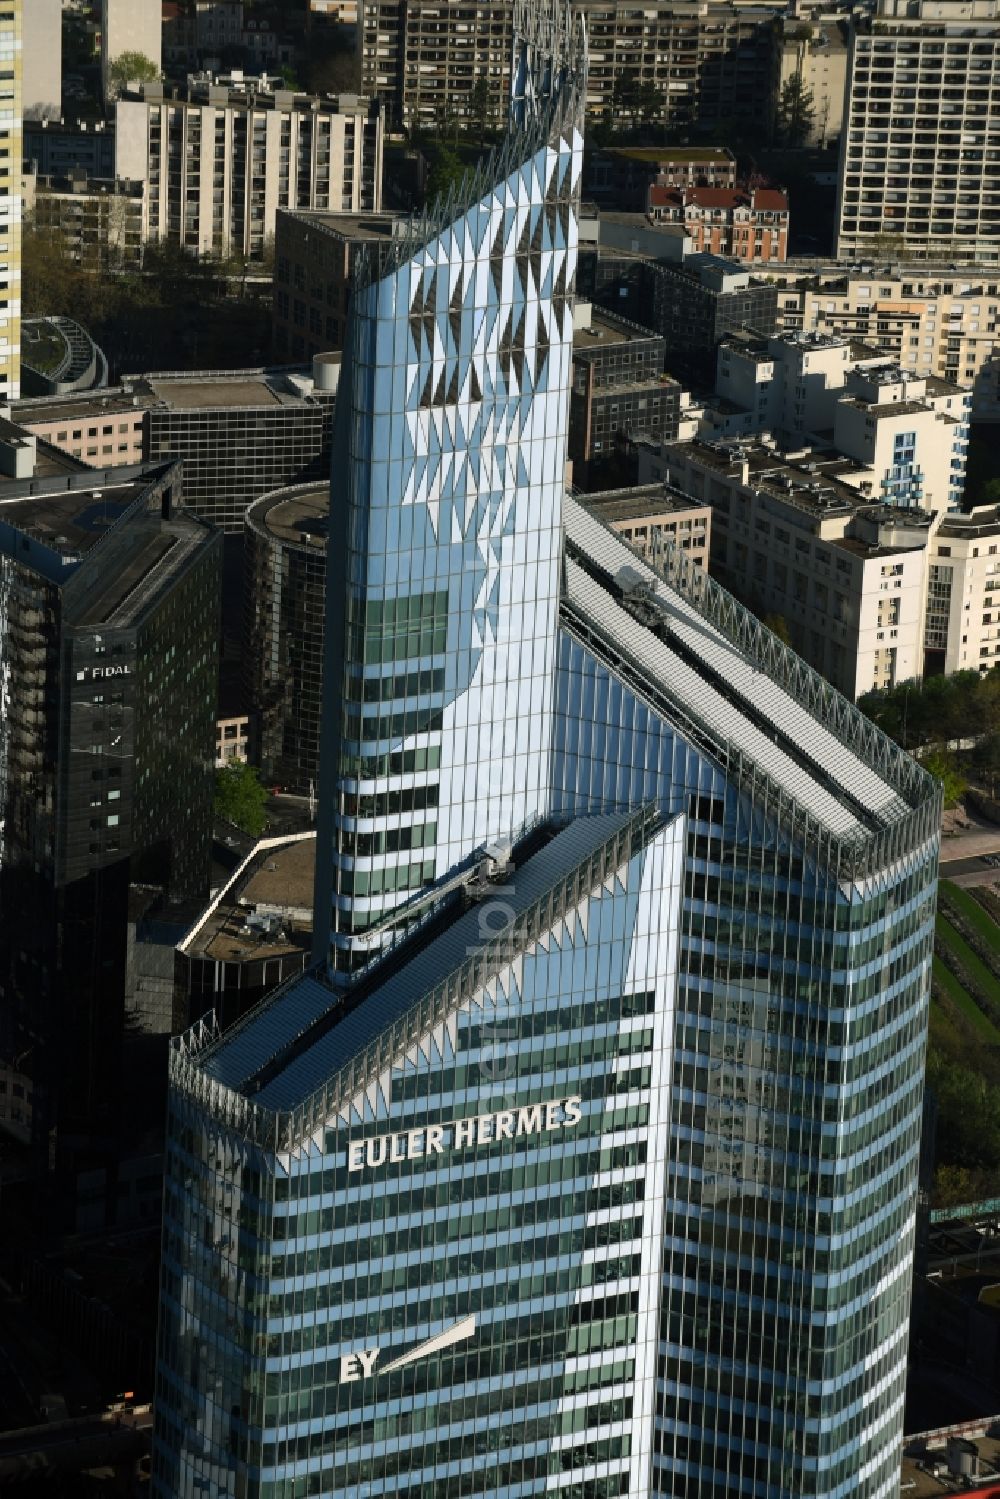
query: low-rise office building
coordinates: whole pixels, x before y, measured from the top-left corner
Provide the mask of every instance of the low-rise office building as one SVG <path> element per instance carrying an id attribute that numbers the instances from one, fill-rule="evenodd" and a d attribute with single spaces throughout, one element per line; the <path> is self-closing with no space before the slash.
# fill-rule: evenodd
<path id="1" fill-rule="evenodd" d="M 677 434 L 680 386 L 663 373 L 665 343 L 662 336 L 588 304 L 577 304 L 573 345 L 573 378 L 570 399 L 569 432 L 569 454 L 576 482 L 584 484 L 589 463 L 611 457 L 625 441 L 642 437 L 670 440 Z"/>
<path id="2" fill-rule="evenodd" d="M 76 457 L 106 467 L 142 460 L 184 459 L 185 499 L 190 510 L 232 534 L 241 534 L 245 509 L 263 494 L 281 485 L 321 477 L 327 470 L 337 363 L 317 362 L 318 382 L 300 372 L 257 369 L 227 372 L 152 374 L 131 379 L 114 390 L 17 403 L 14 416 L 28 429 Z"/>
<path id="3" fill-rule="evenodd" d="M 728 257 L 741 262 L 783 262 L 787 254 L 789 219 L 788 199 L 785 193 L 771 188 L 721 188 L 653 183 L 649 188 L 646 207 L 652 220 L 682 225 L 696 252 Z"/>
<path id="4" fill-rule="evenodd" d="M 192 78 L 187 89 L 168 94 L 160 84 L 144 85 L 139 93 L 119 100 L 116 110 L 116 174 L 146 183 L 145 237 L 170 242 L 199 254 L 238 255 L 260 259 L 273 235 L 279 208 L 326 209 L 360 212 L 381 207 L 383 116 L 380 104 L 351 95 L 313 97 L 280 87 L 277 80 L 234 75 L 228 79 Z"/>
<path id="5" fill-rule="evenodd" d="M 667 483 L 658 482 L 580 496 L 583 506 L 616 532 L 644 557 L 650 559 L 654 556 L 656 535 L 661 536 L 687 555 L 692 563 L 709 570 L 712 508 L 706 501 L 695 501 Z"/>
<path id="6" fill-rule="evenodd" d="M 678 264 L 647 260 L 636 255 L 598 254 L 593 271 L 595 302 L 663 336 L 668 365 L 672 372 L 695 379 L 714 379 L 717 346 L 728 334 L 749 329 L 765 337 L 775 330 L 778 294 L 775 286 L 742 264 L 710 255 L 691 254 Z"/>

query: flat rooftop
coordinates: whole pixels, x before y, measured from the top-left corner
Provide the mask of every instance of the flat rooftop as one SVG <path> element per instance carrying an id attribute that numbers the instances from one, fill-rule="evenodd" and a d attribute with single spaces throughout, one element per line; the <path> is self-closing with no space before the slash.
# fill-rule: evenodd
<path id="1" fill-rule="evenodd" d="M 288 543 L 306 544 L 319 550 L 324 546 L 328 531 L 330 500 L 330 484 L 323 483 L 279 492 L 271 496 L 266 496 L 252 506 L 248 514 L 248 520 L 269 532 L 279 540 Z M 304 534 L 310 540 L 303 543 Z"/>
<path id="2" fill-rule="evenodd" d="M 589 326 L 574 330 L 573 344 L 574 354 L 584 354 L 617 344 L 658 339 L 662 335 L 619 319 L 596 306 L 592 312 Z"/>
<path id="3" fill-rule="evenodd" d="M 106 533 L 130 505 L 148 486 L 146 481 L 134 480 L 117 484 L 95 483 L 94 487 L 4 498 L 4 484 L 0 480 L 0 521 L 4 521 L 68 559 L 83 557 Z"/>
<path id="4" fill-rule="evenodd" d="M 23 425 L 53 421 L 71 422 L 78 419 L 98 419 L 103 416 L 129 413 L 146 408 L 152 402 L 152 394 L 143 381 L 137 381 L 134 388 L 118 390 L 75 393 L 60 396 L 23 399 L 12 405 L 13 419 Z"/>
<path id="5" fill-rule="evenodd" d="M 699 164 L 703 163 L 734 164 L 733 154 L 726 148 L 661 146 L 663 147 L 607 147 L 602 149 L 599 154 L 619 157 L 646 163 L 688 163 Z"/>
<path id="6" fill-rule="evenodd" d="M 607 524 L 693 512 L 708 515 L 711 507 L 706 503 L 688 496 L 661 483 L 624 489 L 592 493 L 578 497 L 580 505 L 596 514 Z"/>
<path id="7" fill-rule="evenodd" d="M 261 407 L 281 404 L 280 398 L 267 378 L 263 375 L 238 378 L 220 378 L 150 377 L 148 383 L 155 397 L 169 408 L 180 410 L 227 407 Z"/>
<path id="8" fill-rule="evenodd" d="M 948 1442 L 946 1437 L 931 1433 L 924 1437 L 906 1438 L 901 1473 L 900 1490 L 905 1499 L 945 1499 L 949 1495 L 962 1495 L 974 1499 L 978 1487 L 995 1486 L 1000 1479 L 1000 1420 L 986 1418 L 980 1427 L 966 1422 L 970 1435 L 963 1435 L 955 1455 L 963 1454 L 975 1469 L 967 1476 L 952 1475 L 948 1468 Z"/>
<path id="9" fill-rule="evenodd" d="M 828 455 L 810 452 L 796 459 L 758 442 L 742 442 L 738 445 L 714 444 L 695 439 L 689 442 L 670 444 L 668 451 L 688 454 L 698 463 L 734 478 L 741 472 L 744 461 L 748 470 L 746 483 L 753 488 L 769 492 L 819 516 L 854 511 L 860 506 L 872 502 L 857 488 L 844 480 L 847 475 L 867 475 L 869 470 L 842 455 Z"/>
<path id="10" fill-rule="evenodd" d="M 405 226 L 409 221 L 405 214 L 394 215 L 381 212 L 360 213 L 334 212 L 327 210 L 284 210 L 287 216 L 301 222 L 312 225 L 344 239 L 386 241 L 393 238 L 398 226 Z"/>
<path id="11" fill-rule="evenodd" d="M 495 927 L 485 933 L 480 906 L 454 900 L 439 910 L 433 935 L 418 929 L 385 956 L 347 995 L 348 1001 L 312 976 L 305 976 L 254 1010 L 197 1059 L 197 1066 L 212 1080 L 238 1092 L 266 1110 L 281 1112 L 299 1107 L 396 1021 L 423 1004 L 438 986 L 457 974 L 500 935 Z M 635 811 L 577 818 L 561 830 L 551 825 L 539 830 L 526 845 L 523 858 L 515 848 L 513 873 L 503 881 L 505 926 L 513 928 L 520 917 L 560 886 L 633 822 Z"/>
<path id="12" fill-rule="evenodd" d="M 277 847 L 261 850 L 224 890 L 216 908 L 181 946 L 188 956 L 234 962 L 278 956 L 290 951 L 305 951 L 311 946 L 313 897 L 316 850 L 315 835 Z M 279 930 L 247 930 L 247 917 L 262 908 L 281 917 Z"/>

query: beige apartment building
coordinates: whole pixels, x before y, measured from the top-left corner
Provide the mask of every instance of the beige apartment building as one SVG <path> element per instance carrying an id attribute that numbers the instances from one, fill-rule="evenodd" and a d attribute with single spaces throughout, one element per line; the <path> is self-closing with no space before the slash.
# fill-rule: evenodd
<path id="1" fill-rule="evenodd" d="M 613 111 L 616 118 L 629 120 L 629 106 L 617 87 L 625 80 L 659 89 L 666 102 L 666 116 L 681 128 L 695 121 L 706 126 L 732 120 L 760 121 L 761 109 L 770 112 L 775 75 L 775 23 L 784 8 L 778 5 L 728 3 L 724 0 L 661 0 L 643 9 L 618 0 L 580 0 L 589 40 L 588 116 L 600 120 Z M 452 116 L 460 122 L 475 121 L 477 111 L 472 89 L 482 80 L 487 86 L 486 123 L 499 124 L 505 117 L 510 87 L 513 7 L 478 4 L 463 0 L 362 0 L 359 23 L 363 91 L 384 98 L 392 126 L 435 125 Z"/>
<path id="2" fill-rule="evenodd" d="M 22 220 L 21 171 L 22 145 L 22 0 L 9 0 L 0 10 L 0 269 L 0 402 L 16 399 L 19 393 L 20 375 L 21 248 Z"/>
<path id="3" fill-rule="evenodd" d="M 844 128 L 842 132 L 835 253 L 838 258 L 868 255 L 913 260 L 962 260 L 1000 265 L 1000 98 L 994 84 L 1000 69 L 1000 0 L 879 0 L 874 13 L 859 13 L 852 22 Z"/>
<path id="4" fill-rule="evenodd" d="M 765 339 L 733 337 L 719 347 L 715 399 L 706 398 L 699 433 L 720 440 L 770 433 L 786 447 L 807 441 L 850 459 L 855 467 L 850 482 L 871 498 L 891 504 L 915 506 L 939 513 L 961 505 L 968 448 L 970 393 L 955 383 L 907 371 L 880 351 L 839 337 L 810 333 L 792 333 Z"/>
<path id="5" fill-rule="evenodd" d="M 1000 664 L 1000 506 L 982 506 L 967 513 L 944 516 L 934 536 L 929 564 L 926 635 L 928 669 L 949 673 L 960 670 L 986 671 Z"/>
<path id="6" fill-rule="evenodd" d="M 380 105 L 352 95 L 312 97 L 276 87 L 273 80 L 234 75 L 224 80 L 196 79 L 184 93 L 167 94 L 162 85 L 151 85 L 117 103 L 116 173 L 118 177 L 145 182 L 145 238 L 177 244 L 200 254 L 262 256 L 274 233 L 278 209 L 328 209 L 351 212 L 378 210 L 381 201 L 383 117 Z"/>
<path id="7" fill-rule="evenodd" d="M 794 4 L 776 25 L 776 61 L 777 71 L 775 98 L 776 103 L 785 85 L 797 75 L 801 76 L 803 88 L 812 96 L 813 110 L 812 122 L 803 144 L 824 147 L 836 141 L 841 134 L 847 68 L 849 8 L 838 17 L 822 10 L 815 13 L 802 4 Z"/>
<path id="8" fill-rule="evenodd" d="M 929 513 L 868 503 L 842 477 L 847 462 L 809 453 L 790 460 L 764 444 L 751 442 L 733 446 L 698 442 L 665 446 L 662 456 L 666 477 L 678 490 L 712 506 L 711 572 L 761 613 L 782 617 L 795 650 L 850 698 L 923 674 L 928 542 L 936 521 Z"/>
<path id="9" fill-rule="evenodd" d="M 712 509 L 709 504 L 694 500 L 662 481 L 617 490 L 597 492 L 579 496 L 580 502 L 620 535 L 647 560 L 653 557 L 655 534 L 659 534 L 684 552 L 691 562 L 708 570 L 710 557 Z"/>
<path id="10" fill-rule="evenodd" d="M 113 63 L 124 53 L 138 53 L 147 58 L 158 72 L 162 65 L 162 0 L 101 0 L 100 13 L 101 39 L 101 71 L 102 87 L 105 100 L 114 98 L 117 90 L 111 75 Z"/>
<path id="11" fill-rule="evenodd" d="M 816 332 L 864 342 L 889 352 L 903 368 L 918 374 L 956 381 L 971 390 L 973 421 L 1000 421 L 1000 271 L 965 267 L 923 267 L 911 265 L 876 269 L 870 266 L 849 268 L 827 263 L 818 270 L 787 267 L 769 277 L 779 285 L 778 318 L 780 330 Z"/>

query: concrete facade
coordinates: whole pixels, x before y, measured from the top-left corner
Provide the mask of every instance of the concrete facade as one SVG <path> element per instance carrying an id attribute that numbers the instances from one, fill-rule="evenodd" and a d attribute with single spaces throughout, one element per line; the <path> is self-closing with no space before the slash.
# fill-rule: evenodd
<path id="1" fill-rule="evenodd" d="M 651 8 L 637 10 L 622 0 L 583 0 L 578 9 L 586 23 L 590 50 L 586 111 L 590 119 L 639 118 L 620 93 L 624 79 L 656 88 L 664 96 L 666 118 L 677 127 L 744 119 L 760 122 L 761 100 L 770 112 L 774 72 L 774 22 L 781 13 L 780 6 L 723 3 L 719 0 L 660 0 Z M 374 0 L 363 8 L 359 29 L 364 92 L 383 96 L 392 125 L 439 125 L 448 114 L 462 122 L 476 118 L 471 90 L 483 79 L 488 87 L 487 122 L 500 125 L 507 114 L 511 77 L 513 6 L 492 7 L 459 0 Z"/>
<path id="2" fill-rule="evenodd" d="M 929 564 L 925 646 L 929 668 L 938 671 L 978 670 L 983 673 L 1000 664 L 1000 506 L 981 506 L 967 514 L 948 516 L 942 520 L 933 539 Z"/>
<path id="3" fill-rule="evenodd" d="M 949 260 L 960 257 L 981 262 L 1000 263 L 1000 195 L 995 172 L 997 132 L 1000 127 L 1000 100 L 990 86 L 1000 67 L 1000 4 L 994 0 L 880 0 L 875 16 L 861 15 L 853 23 L 848 67 L 847 126 L 842 134 L 835 253 L 838 257 L 868 255 Z"/>
<path id="4" fill-rule="evenodd" d="M 116 89 L 110 78 L 110 70 L 114 62 L 123 52 L 137 52 L 149 59 L 158 72 L 162 65 L 162 25 L 161 0 L 101 0 L 101 75 L 104 98 L 109 100 L 115 97 Z"/>
<path id="5" fill-rule="evenodd" d="M 22 232 L 21 158 L 22 154 L 22 24 L 23 0 L 15 0 L 0 13 L 0 102 L 0 260 L 5 267 L 0 304 L 0 401 L 17 399 L 20 387 L 21 238 Z"/>
<path id="6" fill-rule="evenodd" d="M 273 87 L 273 80 L 235 77 L 225 82 L 198 81 L 181 97 L 167 97 L 159 85 L 117 103 L 116 174 L 147 183 L 145 237 L 178 244 L 197 253 L 261 257 L 274 233 L 278 209 L 378 210 L 381 199 L 383 119 L 380 107 L 352 95 L 313 98 Z"/>
<path id="7" fill-rule="evenodd" d="M 683 493 L 712 505 L 712 571 L 742 598 L 751 599 L 757 614 L 781 616 L 797 652 L 849 697 L 922 675 L 929 538 L 935 519 L 924 511 L 903 512 L 868 502 L 842 480 L 843 465 L 833 461 L 793 461 L 760 444 L 725 447 L 698 442 L 663 448 L 662 475 Z"/>
<path id="8" fill-rule="evenodd" d="M 25 119 L 57 118 L 61 112 L 62 86 L 62 0 L 28 0 L 23 9 L 23 70 L 22 85 L 23 113 Z"/>
<path id="9" fill-rule="evenodd" d="M 1000 274 L 974 267 L 897 265 L 884 268 L 840 266 L 827 262 L 818 269 L 796 269 L 774 276 L 779 286 L 778 313 L 780 330 L 818 332 L 860 339 L 890 352 L 903 367 L 918 373 L 957 381 L 971 389 L 973 420 L 1000 421 L 1000 350 L 996 333 L 1000 319 Z"/>
<path id="10" fill-rule="evenodd" d="M 922 507 L 936 512 L 956 508 L 961 502 L 967 456 L 970 392 L 950 382 L 915 376 L 874 349 L 842 339 L 814 334 L 789 334 L 764 341 L 735 338 L 720 346 L 715 401 L 706 400 L 701 435 L 723 439 L 770 432 L 786 445 L 806 440 L 823 445 L 854 462 L 865 475 L 857 485 L 887 503 Z"/>

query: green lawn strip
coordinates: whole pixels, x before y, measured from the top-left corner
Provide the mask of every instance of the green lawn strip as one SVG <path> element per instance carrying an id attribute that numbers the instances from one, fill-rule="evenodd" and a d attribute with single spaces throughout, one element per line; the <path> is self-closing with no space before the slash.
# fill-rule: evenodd
<path id="1" fill-rule="evenodd" d="M 976 931 L 996 950 L 1000 953 L 1000 928 L 983 906 L 963 888 L 955 885 L 949 881 L 941 881 L 941 887 L 955 907 Z"/>
<path id="2" fill-rule="evenodd" d="M 979 958 L 957 930 L 948 920 L 946 916 L 939 913 L 937 920 L 937 934 L 954 952 L 968 971 L 969 975 L 982 989 L 985 996 L 1000 1005 L 1000 982 Z"/>
<path id="3" fill-rule="evenodd" d="M 979 1008 L 972 998 L 939 958 L 935 956 L 933 960 L 933 974 L 935 979 L 981 1038 L 994 1044 L 1000 1041 L 1000 1031 Z"/>

